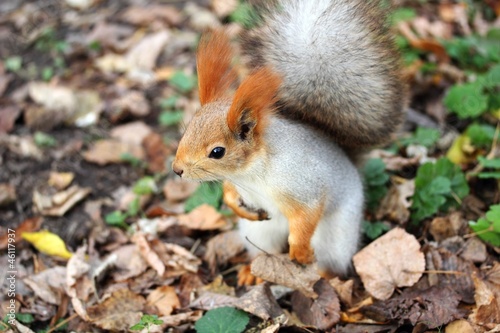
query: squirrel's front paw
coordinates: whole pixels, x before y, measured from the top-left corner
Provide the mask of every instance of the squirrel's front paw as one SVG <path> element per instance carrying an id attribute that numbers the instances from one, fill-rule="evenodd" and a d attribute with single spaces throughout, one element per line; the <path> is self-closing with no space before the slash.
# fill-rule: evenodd
<path id="1" fill-rule="evenodd" d="M 295 244 L 291 242 L 290 243 L 289 255 L 291 260 L 294 260 L 301 264 L 309 264 L 313 262 L 314 260 L 314 251 L 310 245 L 311 244 Z"/>

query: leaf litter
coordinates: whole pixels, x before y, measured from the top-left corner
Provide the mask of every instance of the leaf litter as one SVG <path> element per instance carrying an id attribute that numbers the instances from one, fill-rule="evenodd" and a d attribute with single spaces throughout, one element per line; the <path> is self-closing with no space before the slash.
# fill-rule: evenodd
<path id="1" fill-rule="evenodd" d="M 395 24 L 414 98 L 403 135 L 388 149 L 374 151 L 370 156 L 382 159 L 386 193 L 365 219 L 393 229 L 361 249 L 354 259 L 352 276 L 325 281 L 312 266 L 299 266 L 284 255 L 261 254 L 252 262 L 252 275 L 270 282 L 247 287 L 236 286 L 237 271 L 249 262 L 233 222 L 221 200 L 217 186 L 181 182 L 168 172 L 182 128 L 199 106 L 196 88 L 194 50 L 199 34 L 207 27 L 233 20 L 242 11 L 237 2 L 212 0 L 209 7 L 190 1 L 168 4 L 156 1 L 113 4 L 93 1 L 67 1 L 64 6 L 50 0 L 31 3 L 21 0 L 11 6 L 1 3 L 0 41 L 6 45 L 0 52 L 0 249 L 7 249 L 14 229 L 18 278 L 16 305 L 18 331 L 30 332 L 42 329 L 77 331 L 127 331 L 145 315 L 156 315 L 163 322 L 150 328 L 150 333 L 168 330 L 191 333 L 206 311 L 228 306 L 242 311 L 242 326 L 266 332 L 393 332 L 410 327 L 412 331 L 493 332 L 500 331 L 500 272 L 497 247 L 483 239 L 493 239 L 498 221 L 490 206 L 498 202 L 498 182 L 481 179 L 470 171 L 496 171 L 488 167 L 476 166 L 478 157 L 499 158 L 494 134 L 499 114 L 477 109 L 486 105 L 498 108 L 495 98 L 462 108 L 455 92 L 474 90 L 477 86 L 459 86 L 463 83 L 471 84 L 487 70 L 486 58 L 496 62 L 494 43 L 475 42 L 498 26 L 499 5 L 492 0 L 471 14 L 465 4 L 414 4 L 406 8 L 408 18 Z M 435 184 L 452 189 L 454 193 L 439 193 L 447 201 L 417 225 L 411 222 L 416 197 L 425 209 L 426 197 L 419 194 L 414 179 L 421 165 L 445 155 L 465 171 L 470 194 L 462 198 L 463 186 L 455 171 L 443 170 Z M 146 194 L 135 194 L 136 182 L 151 176 L 159 189 Z M 124 218 L 119 226 L 107 223 L 112 212 Z M 2 293 L 0 313 L 3 319 L 8 298 Z M 482 118 L 464 119 L 464 114 L 483 113 Z M 497 87 L 482 90 L 481 99 Z M 439 134 L 424 130 L 420 126 L 438 129 Z M 231 21 L 233 32 L 243 22 Z M 1 263 L 10 259 L 2 252 Z M 32 315 L 31 323 L 22 317 Z"/>

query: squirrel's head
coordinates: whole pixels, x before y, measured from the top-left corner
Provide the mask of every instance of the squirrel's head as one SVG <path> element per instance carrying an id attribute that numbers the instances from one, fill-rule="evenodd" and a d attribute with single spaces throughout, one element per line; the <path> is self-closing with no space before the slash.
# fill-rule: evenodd
<path id="1" fill-rule="evenodd" d="M 203 108 L 198 110 L 189 124 L 180 142 L 173 165 L 174 172 L 183 177 L 199 181 L 220 180 L 244 170 L 264 149 L 263 134 L 269 115 L 273 112 L 277 94 L 281 81 L 279 77 L 268 68 L 262 68 L 249 75 L 240 85 L 232 98 L 227 97 L 229 89 L 235 84 L 237 77 L 235 72 L 231 65 L 233 54 L 228 37 L 222 31 L 215 31 L 203 36 L 201 40 L 197 55 L 197 64 L 200 99 Z"/>

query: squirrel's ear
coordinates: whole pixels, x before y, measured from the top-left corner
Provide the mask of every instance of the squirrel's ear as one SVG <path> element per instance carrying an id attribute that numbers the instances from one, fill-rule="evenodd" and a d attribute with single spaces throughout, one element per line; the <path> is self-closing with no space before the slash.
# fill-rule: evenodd
<path id="1" fill-rule="evenodd" d="M 231 64 L 233 57 L 233 51 L 227 34 L 221 29 L 214 30 L 205 32 L 201 37 L 197 53 L 197 69 L 200 101 L 202 105 L 213 101 L 223 96 L 227 91 L 231 85 L 235 83 L 237 79 L 237 75 Z"/>
<path id="2" fill-rule="evenodd" d="M 281 78 L 269 68 L 263 67 L 254 72 L 245 79 L 236 91 L 234 98 L 227 116 L 228 127 L 232 132 L 237 134 L 240 139 L 244 140 L 251 131 L 258 134 L 265 127 L 266 115 L 274 110 L 273 106 L 277 99 L 277 95 L 281 82 Z"/>

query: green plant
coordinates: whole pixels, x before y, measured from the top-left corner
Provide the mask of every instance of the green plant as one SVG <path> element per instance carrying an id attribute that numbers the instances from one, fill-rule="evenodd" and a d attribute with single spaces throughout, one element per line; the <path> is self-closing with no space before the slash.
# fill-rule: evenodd
<path id="1" fill-rule="evenodd" d="M 438 140 L 440 136 L 440 131 L 432 128 L 418 127 L 414 133 L 409 137 L 400 139 L 400 143 L 404 146 L 407 146 L 413 144 L 424 146 L 428 148 L 432 147 Z"/>
<path id="2" fill-rule="evenodd" d="M 195 88 L 197 81 L 195 76 L 189 76 L 182 71 L 178 71 L 173 74 L 169 81 L 170 84 L 181 92 L 183 93 L 187 93 L 191 91 Z"/>
<path id="3" fill-rule="evenodd" d="M 150 332 L 151 326 L 154 325 L 161 325 L 164 321 L 159 319 L 157 315 L 143 315 L 138 323 L 134 325 L 129 328 L 131 330 L 140 330 L 147 329 L 147 332 Z"/>
<path id="4" fill-rule="evenodd" d="M 179 97 L 174 95 L 160 101 L 160 106 L 162 110 L 158 118 L 158 122 L 163 126 L 169 126 L 179 124 L 182 120 L 184 115 L 182 111 L 176 109 L 177 102 Z"/>
<path id="5" fill-rule="evenodd" d="M 492 29 L 484 36 L 473 35 L 465 37 L 459 37 L 443 42 L 443 44 L 449 56 L 458 62 L 461 68 L 468 68 L 478 70 L 483 70 L 492 63 L 500 63 L 500 29 Z"/>
<path id="6" fill-rule="evenodd" d="M 476 118 L 489 111 L 497 110 L 500 106 L 500 97 L 498 97 L 500 90 L 500 64 L 491 67 L 489 71 L 482 75 L 478 75 L 476 80 L 472 82 L 456 85 L 451 88 L 444 100 L 444 104 L 461 119 L 470 118 Z"/>
<path id="7" fill-rule="evenodd" d="M 252 5 L 247 2 L 240 1 L 237 7 L 234 12 L 229 15 L 229 19 L 231 22 L 235 22 L 240 24 L 245 28 L 249 29 L 255 26 L 259 23 L 260 18 L 258 13 Z"/>
<path id="8" fill-rule="evenodd" d="M 378 221 L 374 222 L 366 221 L 365 219 L 362 224 L 362 228 L 363 232 L 369 239 L 374 240 L 387 231 L 391 228 L 386 224 L 382 222 Z"/>
<path id="9" fill-rule="evenodd" d="M 38 131 L 34 133 L 34 137 L 33 138 L 36 145 L 40 147 L 53 147 L 57 145 L 57 141 L 54 137 L 42 132 Z"/>
<path id="10" fill-rule="evenodd" d="M 500 179 L 500 158 L 488 159 L 482 156 L 479 156 L 478 159 L 479 163 L 482 167 L 484 169 L 488 169 L 490 170 L 480 172 L 476 175 L 480 178 L 489 178 Z"/>
<path id="11" fill-rule="evenodd" d="M 153 177 L 147 176 L 140 179 L 135 183 L 133 187 L 133 191 L 136 196 L 129 205 L 126 212 L 124 212 L 117 210 L 105 215 L 104 219 L 107 224 L 125 229 L 128 229 L 129 227 L 126 222 L 127 219 L 136 216 L 140 213 L 140 196 L 152 194 L 158 191 L 156 183 Z"/>
<path id="12" fill-rule="evenodd" d="M 18 71 L 22 68 L 22 58 L 19 56 L 14 56 L 6 59 L 4 63 L 5 69 L 14 73 Z"/>
<path id="13" fill-rule="evenodd" d="M 195 323 L 195 328 L 197 332 L 202 333 L 240 333 L 244 331 L 249 321 L 249 317 L 248 314 L 241 310 L 230 307 L 223 307 L 215 309 L 209 311 Z"/>
<path id="14" fill-rule="evenodd" d="M 388 174 L 385 170 L 385 163 L 380 159 L 371 159 L 366 162 L 363 168 L 363 175 L 364 175 L 366 190 L 365 188 L 366 200 L 367 208 L 372 211 L 377 208 L 382 198 L 386 195 L 387 191 L 387 184 L 390 178 Z"/>
<path id="15" fill-rule="evenodd" d="M 500 205 L 492 205 L 489 209 L 485 216 L 481 218 L 476 222 L 472 221 L 469 222 L 469 225 L 479 238 L 497 247 L 500 247 Z"/>
<path id="16" fill-rule="evenodd" d="M 214 182 L 206 182 L 201 184 L 192 196 L 186 201 L 185 206 L 185 211 L 188 212 L 192 211 L 195 208 L 203 204 L 208 204 L 218 209 L 220 208 L 222 201 L 222 197 L 223 193 L 221 184 Z"/>
<path id="17" fill-rule="evenodd" d="M 463 198 L 469 193 L 469 188 L 464 175 L 461 169 L 446 158 L 441 158 L 435 163 L 429 162 L 423 165 L 418 169 L 415 181 L 415 192 L 412 198 L 411 217 L 414 223 L 421 221 L 423 219 L 431 216 L 439 211 L 446 211 L 453 207 L 458 206 Z"/>
<path id="18" fill-rule="evenodd" d="M 465 132 L 470 139 L 472 145 L 481 148 L 488 149 L 491 145 L 495 138 L 495 131 L 496 133 L 495 127 L 485 124 L 479 124 L 476 123 L 469 125 Z M 497 140 L 500 138 L 500 134 L 496 134 Z"/>

